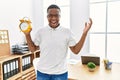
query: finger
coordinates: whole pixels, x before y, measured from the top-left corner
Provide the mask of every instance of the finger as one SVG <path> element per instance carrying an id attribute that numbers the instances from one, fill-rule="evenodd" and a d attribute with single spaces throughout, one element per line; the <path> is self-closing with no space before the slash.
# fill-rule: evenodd
<path id="1" fill-rule="evenodd" d="M 30 33 L 32 30 L 32 28 L 30 28 Z"/>
<path id="2" fill-rule="evenodd" d="M 85 28 L 87 26 L 87 22 L 85 22 Z"/>
<path id="3" fill-rule="evenodd" d="M 89 18 L 90 23 L 88 24 L 92 24 L 93 23 L 91 18 Z"/>

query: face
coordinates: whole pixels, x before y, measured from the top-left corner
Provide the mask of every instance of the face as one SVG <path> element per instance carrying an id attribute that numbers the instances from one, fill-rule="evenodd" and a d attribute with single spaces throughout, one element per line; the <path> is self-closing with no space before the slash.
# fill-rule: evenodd
<path id="1" fill-rule="evenodd" d="M 54 28 L 58 27 L 59 23 L 60 15 L 60 13 L 59 9 L 53 8 L 51 9 L 49 9 L 48 12 L 47 19 L 48 17 L 49 26 L 53 28 Z"/>

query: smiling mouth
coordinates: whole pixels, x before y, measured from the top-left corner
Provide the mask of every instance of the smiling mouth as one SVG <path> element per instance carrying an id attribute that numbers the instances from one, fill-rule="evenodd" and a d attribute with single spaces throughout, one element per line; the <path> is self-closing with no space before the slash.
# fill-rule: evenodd
<path id="1" fill-rule="evenodd" d="M 56 25 L 58 23 L 55 21 L 51 21 L 51 24 Z"/>
<path id="2" fill-rule="evenodd" d="M 56 23 L 56 21 L 51 21 L 51 23 Z"/>

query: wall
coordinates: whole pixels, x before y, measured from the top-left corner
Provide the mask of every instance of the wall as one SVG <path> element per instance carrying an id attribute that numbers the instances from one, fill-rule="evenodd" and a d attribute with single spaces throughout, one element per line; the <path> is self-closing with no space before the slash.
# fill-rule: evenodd
<path id="1" fill-rule="evenodd" d="M 32 22 L 32 26 L 33 30 L 31 34 L 32 34 L 32 38 L 33 36 L 35 31 L 42 26 L 43 26 L 43 4 L 42 0 L 11 0 L 13 1 L 9 0 L 0 0 L 0 28 L 1 30 L 6 29 L 9 31 L 10 44 L 11 46 L 15 44 L 19 44 L 20 43 L 25 42 L 25 38 L 23 33 L 20 31 L 19 27 L 20 21 L 18 21 L 24 17 L 29 17 Z"/>
<path id="2" fill-rule="evenodd" d="M 33 27 L 33 32 L 36 32 L 36 30 L 39 30 L 37 29 L 44 26 L 44 19 L 43 6 L 43 0 L 32 0 L 32 11 L 33 21 L 33 25 L 32 23 Z M 33 34 L 34 36 L 34 33 Z"/>
<path id="3" fill-rule="evenodd" d="M 89 17 L 89 0 L 70 0 L 70 21 L 71 29 L 75 36 L 76 42 L 78 42 L 79 41 L 83 31 L 85 22 L 87 22 Z M 88 39 L 89 41 L 88 35 L 86 39 L 86 40 L 81 52 L 79 53 L 81 54 L 76 55 L 70 54 L 70 58 L 73 59 L 73 58 L 76 59 L 80 59 L 80 55 L 83 54 L 85 54 L 89 52 L 89 46 Z"/>
<path id="4" fill-rule="evenodd" d="M 23 40 L 23 35 L 19 28 L 19 24 L 20 22 L 19 20 L 26 16 L 30 18 L 31 20 L 32 18 L 32 13 L 31 6 L 32 8 L 31 4 L 32 5 L 31 1 L 33 0 L 0 0 L 0 29 L 7 29 L 9 32 L 10 44 L 13 45 L 11 44 L 21 43 Z"/>

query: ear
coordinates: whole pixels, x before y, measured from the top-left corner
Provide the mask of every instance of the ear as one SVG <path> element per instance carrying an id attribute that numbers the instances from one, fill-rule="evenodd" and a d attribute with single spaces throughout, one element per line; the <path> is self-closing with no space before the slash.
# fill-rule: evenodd
<path id="1" fill-rule="evenodd" d="M 48 14 L 47 17 L 48 19 Z"/>
<path id="2" fill-rule="evenodd" d="M 61 18 L 61 15 L 58 16 Z"/>

